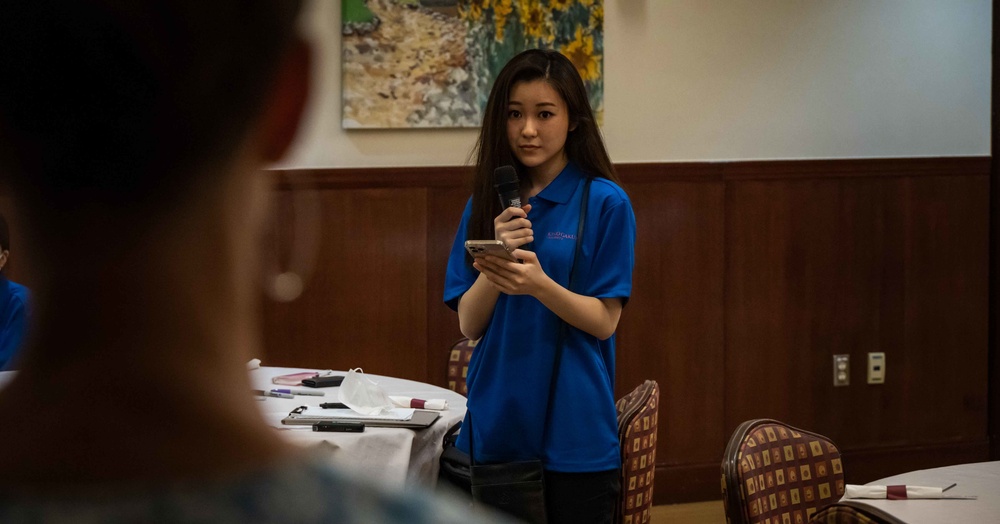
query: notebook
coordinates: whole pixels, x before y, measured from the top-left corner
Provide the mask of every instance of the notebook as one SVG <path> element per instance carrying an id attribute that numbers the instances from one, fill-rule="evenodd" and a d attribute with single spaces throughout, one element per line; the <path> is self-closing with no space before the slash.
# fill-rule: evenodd
<path id="1" fill-rule="evenodd" d="M 324 409 L 316 407 L 302 407 L 293 410 L 281 421 L 284 425 L 311 425 L 323 421 L 341 421 L 364 422 L 367 427 L 400 427 L 417 429 L 429 427 L 442 415 L 437 411 L 406 408 L 399 408 L 392 410 L 390 414 L 375 416 L 365 416 L 349 410 L 333 409 Z"/>

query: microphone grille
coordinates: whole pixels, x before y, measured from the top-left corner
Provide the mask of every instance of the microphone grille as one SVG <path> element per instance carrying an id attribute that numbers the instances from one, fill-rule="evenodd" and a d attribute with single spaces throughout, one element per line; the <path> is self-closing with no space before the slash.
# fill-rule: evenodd
<path id="1" fill-rule="evenodd" d="M 494 174 L 494 186 L 504 185 L 513 183 L 518 184 L 518 177 L 516 171 L 513 166 L 505 165 L 495 169 Z"/>

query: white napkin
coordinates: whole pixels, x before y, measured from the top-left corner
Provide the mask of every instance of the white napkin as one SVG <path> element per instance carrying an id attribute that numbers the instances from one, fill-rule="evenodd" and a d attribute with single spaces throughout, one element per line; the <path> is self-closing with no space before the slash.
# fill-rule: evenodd
<path id="1" fill-rule="evenodd" d="M 407 408 L 411 408 L 433 410 L 448 410 L 447 400 L 443 399 L 428 399 L 426 400 L 403 396 L 396 396 L 390 395 L 389 398 L 396 406 Z"/>
<path id="2" fill-rule="evenodd" d="M 845 498 L 876 499 L 936 499 L 945 498 L 943 492 L 943 488 L 939 487 L 900 485 L 896 486 L 874 485 L 855 485 L 847 484 L 845 490 Z"/>

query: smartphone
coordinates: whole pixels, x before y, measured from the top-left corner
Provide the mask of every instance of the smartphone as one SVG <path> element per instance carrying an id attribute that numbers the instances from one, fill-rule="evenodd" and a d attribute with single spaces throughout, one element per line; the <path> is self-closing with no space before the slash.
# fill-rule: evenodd
<path id="1" fill-rule="evenodd" d="M 334 432 L 363 432 L 365 428 L 365 424 L 361 422 L 343 421 L 345 422 L 335 421 L 324 421 L 313 424 L 313 431 Z"/>
<path id="2" fill-rule="evenodd" d="M 303 386 L 312 388 L 333 387 L 340 386 L 345 377 L 343 376 L 315 376 L 315 377 L 303 379 L 301 382 Z"/>
<path id="3" fill-rule="evenodd" d="M 467 240 L 465 243 L 465 248 L 475 259 L 487 255 L 494 255 L 515 262 L 519 262 L 503 242 L 498 240 Z"/>

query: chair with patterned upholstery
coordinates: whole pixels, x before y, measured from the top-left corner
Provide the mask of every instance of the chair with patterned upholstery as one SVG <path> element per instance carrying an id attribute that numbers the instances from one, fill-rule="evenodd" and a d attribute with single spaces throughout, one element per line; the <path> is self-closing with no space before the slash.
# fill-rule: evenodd
<path id="1" fill-rule="evenodd" d="M 641 524 L 650 522 L 650 509 L 652 504 L 659 398 L 658 384 L 652 380 L 647 380 L 631 392 L 616 402 L 622 465 L 620 476 L 621 486 L 621 495 L 616 503 L 615 524 Z"/>
<path id="2" fill-rule="evenodd" d="M 727 522 L 733 524 L 777 523 L 806 524 L 820 508 L 839 500 L 845 491 L 844 476 L 840 452 L 831 440 L 821 435 L 795 428 L 773 419 L 756 419 L 742 423 L 731 436 L 722 461 L 722 489 Z"/>
<path id="3" fill-rule="evenodd" d="M 449 348 L 447 370 L 447 374 L 448 388 L 464 396 L 467 396 L 467 387 L 466 380 L 469 363 L 477 341 L 472 341 L 464 337 L 457 341 Z"/>
<path id="4" fill-rule="evenodd" d="M 829 505 L 818 511 L 810 520 L 809 524 L 901 524 L 899 520 L 877 508 L 850 501 L 841 501 Z"/>

